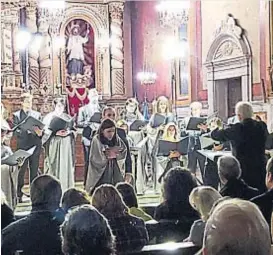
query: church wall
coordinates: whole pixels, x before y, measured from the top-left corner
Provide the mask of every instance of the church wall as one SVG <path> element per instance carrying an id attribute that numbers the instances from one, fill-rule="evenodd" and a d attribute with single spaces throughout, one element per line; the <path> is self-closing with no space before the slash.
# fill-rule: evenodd
<path id="1" fill-rule="evenodd" d="M 263 61 L 263 56 L 260 56 L 260 38 L 261 34 L 260 27 L 260 4 L 258 0 L 249 1 L 249 0 L 220 1 L 214 1 L 209 0 L 205 1 L 202 1 L 202 60 L 204 64 L 210 46 L 213 38 L 213 33 L 217 27 L 226 16 L 230 14 L 235 18 L 240 26 L 245 29 L 245 34 L 249 42 L 251 48 L 252 54 L 252 78 L 252 85 L 253 99 L 260 99 L 262 94 L 261 83 L 260 85 L 261 75 L 261 58 Z M 206 83 L 202 85 L 206 88 Z"/>
<path id="2" fill-rule="evenodd" d="M 139 101 L 143 101 L 146 92 L 147 92 L 148 101 L 151 102 L 156 97 L 162 95 L 166 95 L 170 98 L 171 92 L 171 86 L 170 81 L 171 75 L 169 62 L 164 59 L 162 55 L 162 45 L 164 41 L 164 36 L 166 36 L 164 29 L 160 27 L 157 13 L 155 7 L 157 5 L 157 1 L 135 1 L 131 2 L 132 24 L 131 23 L 132 31 L 132 44 L 133 78 L 133 92 L 137 97 Z M 152 69 L 158 75 L 155 84 L 149 86 L 146 90 L 145 86 L 142 86 L 137 78 L 137 73 L 143 71 L 143 65 L 145 60 L 144 53 L 144 48 L 147 47 L 146 55 L 146 59 Z"/>

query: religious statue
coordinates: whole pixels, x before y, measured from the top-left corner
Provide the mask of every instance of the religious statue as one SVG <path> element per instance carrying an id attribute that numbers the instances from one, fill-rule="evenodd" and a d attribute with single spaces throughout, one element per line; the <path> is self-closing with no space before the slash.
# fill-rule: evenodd
<path id="1" fill-rule="evenodd" d="M 83 75 L 84 73 L 84 52 L 83 45 L 88 42 L 89 27 L 86 32 L 85 37 L 80 36 L 80 27 L 77 23 L 71 28 L 71 33 L 68 40 L 67 49 L 69 57 L 68 58 L 68 74 L 72 74 L 76 75 L 79 74 Z"/>

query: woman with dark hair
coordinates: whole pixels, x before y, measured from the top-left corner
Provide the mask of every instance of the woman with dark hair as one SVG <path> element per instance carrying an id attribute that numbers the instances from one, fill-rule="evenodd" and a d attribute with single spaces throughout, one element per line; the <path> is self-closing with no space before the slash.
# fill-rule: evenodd
<path id="1" fill-rule="evenodd" d="M 138 217 L 144 220 L 145 221 L 153 220 L 153 218 L 138 207 L 138 203 L 136 194 L 132 185 L 129 184 L 124 182 L 125 183 L 118 183 L 116 186 L 117 190 L 118 190 L 122 197 L 124 202 L 128 208 L 130 214 Z"/>
<path id="2" fill-rule="evenodd" d="M 62 250 L 65 255 L 91 255 L 115 255 L 115 239 L 109 226 L 106 218 L 101 214 L 93 207 L 89 205 L 83 205 L 76 208 L 69 212 L 66 219 L 61 227 L 62 241 Z"/>
<path id="3" fill-rule="evenodd" d="M 169 220 L 173 220 L 188 219 L 193 221 L 199 218 L 198 214 L 191 206 L 189 202 L 189 196 L 194 187 L 198 187 L 195 179 L 189 171 L 180 167 L 177 167 L 170 170 L 165 177 L 163 183 L 163 189 L 162 193 L 164 201 L 156 208 L 154 218 L 157 220 L 163 220 L 161 219 Z"/>
<path id="4" fill-rule="evenodd" d="M 137 217 L 132 216 L 128 213 L 128 209 L 123 200 L 121 196 L 115 187 L 111 185 L 104 184 L 99 187 L 95 189 L 92 199 L 92 205 L 101 213 L 108 219 L 111 228 L 116 238 L 116 246 L 118 254 L 142 249 L 144 245 L 148 244 L 148 236 L 146 228 L 143 220 Z"/>
<path id="5" fill-rule="evenodd" d="M 56 98 L 53 102 L 54 110 L 55 111 L 51 112 L 44 117 L 43 122 L 45 125 L 45 130 L 43 140 L 46 141 L 45 146 L 45 155 L 44 172 L 52 175 L 59 179 L 63 190 L 64 191 L 74 186 L 75 158 L 75 133 L 73 130 L 73 119 L 69 115 L 65 113 L 65 107 L 66 103 L 64 98 Z M 66 127 L 63 123 L 67 123 Z"/>
<path id="6" fill-rule="evenodd" d="M 119 182 L 123 181 L 125 173 L 125 162 L 127 150 L 125 145 L 119 137 L 116 132 L 116 127 L 114 122 L 109 119 L 105 119 L 101 124 L 97 133 L 92 140 L 90 152 L 90 157 L 88 173 L 85 188 L 91 194 L 95 188 L 102 184 L 112 184 L 114 185 Z"/>
<path id="7" fill-rule="evenodd" d="M 62 204 L 62 208 L 66 214 L 72 207 L 78 206 L 86 204 L 91 204 L 90 199 L 86 191 L 74 188 L 71 188 L 67 190 L 63 195 L 61 203 Z"/>

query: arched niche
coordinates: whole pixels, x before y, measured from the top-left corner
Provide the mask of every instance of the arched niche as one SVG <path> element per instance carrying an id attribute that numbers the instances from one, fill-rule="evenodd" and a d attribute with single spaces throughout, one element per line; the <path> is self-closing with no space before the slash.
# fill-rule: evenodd
<path id="1" fill-rule="evenodd" d="M 217 109 L 217 98 L 218 94 L 215 87 L 224 85 L 226 80 L 235 78 L 240 79 L 241 87 L 241 100 L 246 101 L 250 101 L 252 98 L 251 83 L 252 85 L 252 72 L 251 49 L 248 41 L 243 32 L 243 29 L 237 25 L 235 19 L 229 15 L 225 20 L 222 21 L 220 26 L 216 30 L 206 58 L 206 62 L 204 64 L 206 76 L 205 81 L 207 85 L 208 97 L 209 113 L 214 113 Z"/>

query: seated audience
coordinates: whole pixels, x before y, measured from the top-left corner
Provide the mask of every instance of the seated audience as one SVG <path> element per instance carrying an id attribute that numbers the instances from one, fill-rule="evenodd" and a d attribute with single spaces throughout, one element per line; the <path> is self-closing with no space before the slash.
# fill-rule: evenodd
<path id="1" fill-rule="evenodd" d="M 190 229 L 194 221 L 199 219 L 199 215 L 191 206 L 189 202 L 189 196 L 191 192 L 197 185 L 196 181 L 194 177 L 189 171 L 184 169 L 180 167 L 177 167 L 170 170 L 164 178 L 162 188 L 163 201 L 160 205 L 156 207 L 154 216 L 155 220 L 159 221 L 158 228 L 156 236 L 156 242 L 161 243 L 171 241 L 175 241 L 177 242 L 182 241 L 189 235 Z"/>
<path id="2" fill-rule="evenodd" d="M 82 205 L 78 207 L 71 210 L 68 214 L 66 219 L 61 227 L 62 241 L 62 250 L 65 255 L 115 255 L 115 238 L 112 233 L 111 229 L 106 218 L 90 205 Z"/>
<path id="3" fill-rule="evenodd" d="M 124 202 L 128 208 L 130 214 L 138 217 L 144 220 L 145 221 L 153 220 L 153 218 L 138 207 L 138 203 L 136 194 L 133 187 L 130 184 L 126 183 L 118 183 L 116 186 L 117 190 L 118 190 L 122 197 Z"/>
<path id="4" fill-rule="evenodd" d="M 218 163 L 218 170 L 219 176 L 221 183 L 223 186 L 220 191 L 221 196 L 228 196 L 234 198 L 239 198 L 247 200 L 249 200 L 254 197 L 260 194 L 260 192 L 255 188 L 249 186 L 240 178 L 241 176 L 241 169 L 239 161 L 233 156 L 223 156 L 219 158 Z"/>
<path id="5" fill-rule="evenodd" d="M 92 205 L 101 213 L 107 218 L 112 231 L 116 238 L 116 244 L 117 252 L 119 253 L 142 249 L 148 242 L 148 236 L 146 228 L 143 220 L 137 217 L 133 216 L 128 213 L 128 209 L 123 201 L 121 196 L 115 187 L 111 185 L 104 184 L 99 187 L 95 189 L 92 199 Z"/>
<path id="6" fill-rule="evenodd" d="M 206 255 L 271 255 L 271 247 L 269 229 L 265 220 L 258 208 L 252 203 L 248 201 L 236 199 L 229 199 L 221 202 L 215 207 L 206 224 L 203 243 L 203 254 Z"/>
<path id="7" fill-rule="evenodd" d="M 163 197 L 164 201 L 155 209 L 155 213 L 154 217 L 156 221 L 163 220 L 173 220 L 186 219 L 193 222 L 199 218 L 198 214 L 191 206 L 189 202 L 189 196 L 191 192 L 197 185 L 195 178 L 191 174 L 190 172 L 180 167 L 177 167 L 170 170 L 164 178 L 163 185 Z"/>
<path id="8" fill-rule="evenodd" d="M 83 190 L 82 190 L 75 188 L 70 188 L 63 194 L 62 201 L 62 208 L 66 214 L 72 207 L 78 206 L 86 204 L 91 204 L 90 199 L 87 193 Z"/>
<path id="9" fill-rule="evenodd" d="M 270 229 L 271 229 L 271 220 L 273 205 L 273 158 L 272 158 L 268 161 L 267 165 L 266 170 L 267 168 L 266 184 L 268 191 L 261 195 L 253 198 L 251 201 L 257 205 L 260 209 L 268 224 Z"/>
<path id="10" fill-rule="evenodd" d="M 13 211 L 7 203 L 6 198 L 2 190 L 1 191 L 1 230 L 3 229 L 14 221 L 14 215 Z"/>
<path id="11" fill-rule="evenodd" d="M 192 226 L 190 232 L 190 236 L 185 240 L 192 242 L 198 246 L 202 246 L 205 226 L 206 222 L 209 218 L 209 214 L 215 202 L 216 202 L 222 197 L 218 191 L 211 187 L 207 186 L 202 186 L 194 188 L 190 195 L 189 200 L 192 207 L 198 211 L 201 217 L 202 218 L 194 222 Z"/>
<path id="12" fill-rule="evenodd" d="M 2 254 L 9 255 L 13 254 L 17 251 L 21 251 L 25 254 L 30 255 L 47 255 L 52 254 L 57 255 L 62 254 L 61 249 L 60 226 L 64 219 L 64 216 L 59 214 L 59 206 L 62 194 L 60 182 L 52 176 L 48 175 L 40 175 L 33 180 L 30 190 L 30 195 L 32 206 L 31 214 L 7 226 L 2 232 Z"/>

